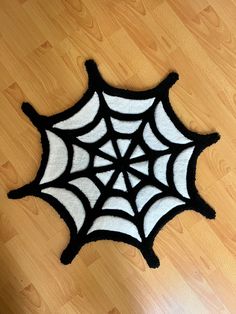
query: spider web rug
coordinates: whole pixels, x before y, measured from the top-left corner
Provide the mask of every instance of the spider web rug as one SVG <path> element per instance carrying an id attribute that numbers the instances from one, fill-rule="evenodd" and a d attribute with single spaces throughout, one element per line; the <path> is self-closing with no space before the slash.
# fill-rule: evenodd
<path id="1" fill-rule="evenodd" d="M 85 64 L 89 78 L 88 89 L 78 103 L 63 112 L 49 117 L 38 114 L 29 103 L 23 103 L 22 109 L 39 131 L 43 150 L 41 164 L 34 181 L 18 189 L 9 192 L 8 196 L 15 199 L 30 195 L 39 197 L 51 204 L 64 220 L 70 231 L 70 241 L 61 256 L 61 262 L 69 265 L 84 244 L 101 239 L 107 239 L 125 242 L 138 248 L 150 267 L 159 267 L 159 260 L 153 249 L 154 238 L 163 226 L 176 215 L 186 210 L 194 210 L 209 218 L 215 218 L 215 212 L 199 195 L 195 186 L 195 177 L 197 158 L 204 149 L 219 139 L 219 134 L 200 135 L 190 131 L 180 122 L 171 107 L 168 96 L 170 87 L 178 80 L 178 74 L 171 73 L 153 89 L 137 92 L 115 88 L 107 84 L 101 76 L 94 61 L 88 60 Z"/>

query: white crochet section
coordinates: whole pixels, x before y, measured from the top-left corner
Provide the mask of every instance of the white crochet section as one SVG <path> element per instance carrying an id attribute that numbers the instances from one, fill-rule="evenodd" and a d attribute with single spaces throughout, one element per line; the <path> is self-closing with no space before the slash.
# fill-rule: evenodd
<path id="1" fill-rule="evenodd" d="M 135 158 L 142 156 L 146 155 L 145 154 L 145 153 L 141 148 L 140 146 L 136 146 L 133 152 L 130 157 L 130 159 Z"/>
<path id="2" fill-rule="evenodd" d="M 78 178 L 71 181 L 69 183 L 75 186 L 86 196 L 90 203 L 92 208 L 94 206 L 97 200 L 100 195 L 100 192 L 96 185 L 88 178 L 84 177 L 80 177 L 82 178 Z"/>
<path id="3" fill-rule="evenodd" d="M 78 112 L 69 118 L 65 120 L 59 122 L 55 124 L 54 125 L 53 127 L 65 130 L 71 130 L 80 128 L 84 126 L 93 121 L 98 111 L 99 107 L 99 98 L 97 93 L 95 92 L 91 99 L 88 101 L 86 105 L 81 108 Z"/>
<path id="4" fill-rule="evenodd" d="M 144 140 L 149 147 L 153 150 L 158 151 L 162 151 L 168 149 L 168 146 L 165 145 L 156 137 L 151 129 L 149 122 L 145 127 L 144 129 L 143 136 Z"/>
<path id="5" fill-rule="evenodd" d="M 120 173 L 115 182 L 113 186 L 113 189 L 117 189 L 125 192 L 127 191 L 127 189 L 125 181 L 123 174 L 124 173 Z"/>
<path id="6" fill-rule="evenodd" d="M 150 207 L 146 214 L 144 218 L 144 233 L 146 237 L 147 237 L 161 218 L 172 209 L 179 205 L 181 205 L 185 203 L 179 199 L 175 197 L 169 196 L 170 197 L 165 197 L 158 200 Z"/>
<path id="7" fill-rule="evenodd" d="M 88 152 L 82 148 L 76 145 L 73 145 L 73 157 L 72 162 L 71 173 L 78 171 L 80 171 L 86 169 L 89 163 L 89 159 L 90 159 Z"/>
<path id="8" fill-rule="evenodd" d="M 113 118 L 111 118 L 112 123 L 114 130 L 120 133 L 125 134 L 131 134 L 135 132 L 138 128 L 141 123 L 141 121 L 126 121 L 120 120 Z"/>
<path id="9" fill-rule="evenodd" d="M 94 159 L 94 165 L 95 167 L 99 167 L 109 165 L 113 163 L 109 160 L 102 157 L 96 155 Z"/>
<path id="10" fill-rule="evenodd" d="M 123 218 L 122 218 L 115 216 L 105 215 L 107 216 L 101 216 L 95 219 L 95 220 L 91 228 L 89 229 L 88 234 L 94 231 L 99 230 L 105 230 L 109 231 L 118 232 L 129 235 L 130 236 L 138 240 L 139 241 L 141 241 L 141 239 L 136 226 L 131 222 Z"/>
<path id="11" fill-rule="evenodd" d="M 61 138 L 50 131 L 47 130 L 46 132 L 49 144 L 49 154 L 47 163 L 46 168 L 40 182 L 40 184 L 46 183 L 51 181 L 57 178 L 63 173 L 66 168 L 68 160 L 68 154 L 66 146 L 64 142 Z"/>
<path id="12" fill-rule="evenodd" d="M 162 192 L 160 190 L 154 186 L 148 185 L 146 186 L 145 186 L 141 189 L 138 192 L 136 196 L 136 201 L 137 207 L 139 212 L 143 209 L 144 205 L 154 196 Z"/>
<path id="13" fill-rule="evenodd" d="M 181 144 L 185 144 L 191 142 L 191 140 L 186 137 L 181 133 L 170 119 L 166 112 L 165 111 L 162 102 L 160 101 L 157 106 L 155 110 L 155 117 L 156 125 L 158 130 L 165 138 L 171 142 Z"/>
<path id="14" fill-rule="evenodd" d="M 156 159 L 154 166 L 154 174 L 157 179 L 158 180 L 162 183 L 166 185 L 168 185 L 167 178 L 167 166 L 169 159 L 171 155 L 170 154 L 164 155 Z"/>
<path id="15" fill-rule="evenodd" d="M 101 151 L 108 154 L 109 155 L 116 158 L 117 157 L 112 143 L 110 139 L 109 141 L 102 146 L 100 147 L 100 151 Z"/>
<path id="16" fill-rule="evenodd" d="M 96 176 L 101 182 L 105 185 L 109 182 L 114 172 L 114 170 L 109 170 L 111 171 L 101 172 L 97 173 Z"/>
<path id="17" fill-rule="evenodd" d="M 130 144 L 130 140 L 128 139 L 118 139 L 117 142 L 118 148 L 122 157 L 124 156 Z"/>
<path id="18" fill-rule="evenodd" d="M 132 174 L 128 172 L 127 172 L 130 183 L 132 187 L 135 187 L 140 181 L 141 180 Z"/>
<path id="19" fill-rule="evenodd" d="M 142 161 L 144 162 L 140 162 L 132 163 L 130 166 L 130 167 L 144 174 L 149 175 L 149 171 L 148 169 L 149 165 L 148 161 Z"/>
<path id="20" fill-rule="evenodd" d="M 143 100 L 137 99 L 139 100 L 119 97 L 117 96 L 112 96 L 105 93 L 103 93 L 104 98 L 110 109 L 115 110 L 113 111 L 119 112 L 125 114 L 137 114 L 142 113 L 148 109 L 150 108 L 150 107 L 153 103 L 155 99 L 156 98 L 151 98 Z"/>
<path id="21" fill-rule="evenodd" d="M 81 141 L 87 143 L 93 143 L 97 141 L 103 137 L 106 134 L 107 130 L 107 128 L 104 119 L 101 119 L 101 120 L 96 127 L 89 132 L 83 135 L 76 137 Z"/>
<path id="22" fill-rule="evenodd" d="M 73 193 L 70 191 L 63 188 L 59 188 L 49 187 L 50 188 L 43 189 L 41 192 L 52 196 L 58 200 L 64 207 L 68 212 L 73 219 L 75 223 L 78 232 L 81 228 L 85 219 L 85 212 L 84 207 L 82 203 L 78 197 Z"/>
<path id="23" fill-rule="evenodd" d="M 110 209 L 123 211 L 133 216 L 134 216 L 134 213 L 132 208 L 130 204 L 127 199 L 126 199 L 122 197 L 114 196 L 115 197 L 111 197 L 106 200 L 102 208 L 103 210 Z"/>
<path id="24" fill-rule="evenodd" d="M 184 150 L 179 154 L 175 160 L 173 168 L 174 183 L 175 183 L 176 188 L 181 195 L 189 199 L 189 195 L 187 187 L 187 176 L 189 161 L 191 157 L 194 150 L 194 146 L 188 148 Z"/>

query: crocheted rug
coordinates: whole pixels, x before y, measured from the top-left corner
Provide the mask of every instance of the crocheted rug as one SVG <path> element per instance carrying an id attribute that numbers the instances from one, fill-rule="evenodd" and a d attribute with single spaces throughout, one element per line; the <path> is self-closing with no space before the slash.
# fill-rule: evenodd
<path id="1" fill-rule="evenodd" d="M 195 186 L 195 177 L 197 158 L 204 149 L 219 139 L 219 134 L 202 135 L 189 131 L 178 119 L 171 107 L 168 96 L 170 87 L 178 80 L 178 74 L 171 73 L 153 89 L 138 92 L 115 88 L 107 84 L 101 76 L 94 61 L 88 60 L 85 64 L 89 78 L 88 89 L 80 100 L 72 107 L 62 112 L 49 117 L 38 114 L 29 103 L 23 103 L 22 109 L 39 131 L 43 150 L 41 165 L 35 178 L 31 183 L 8 193 L 9 198 L 19 198 L 29 195 L 40 197 L 52 205 L 70 229 L 70 241 L 61 256 L 61 262 L 66 265 L 71 262 L 84 244 L 101 239 L 107 239 L 124 242 L 139 248 L 150 267 L 159 267 L 159 260 L 152 248 L 155 237 L 162 227 L 176 215 L 186 210 L 194 210 L 209 218 L 215 218 L 215 212 L 200 196 Z"/>

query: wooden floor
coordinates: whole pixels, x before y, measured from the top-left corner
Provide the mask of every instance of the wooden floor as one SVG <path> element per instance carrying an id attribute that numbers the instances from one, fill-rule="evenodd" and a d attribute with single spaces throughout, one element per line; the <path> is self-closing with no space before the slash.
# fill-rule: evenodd
<path id="1" fill-rule="evenodd" d="M 100 0 L 0 0 L 0 314 L 51 313 L 67 314 L 80 313 L 130 313 L 178 313 L 236 313 L 236 265 L 235 261 L 236 245 L 236 31 L 236 1 L 232 0 Z M 156 237 L 154 249 L 160 257 L 161 265 L 159 269 L 149 269 L 138 250 L 125 244 L 108 241 L 100 241 L 85 246 L 70 266 L 63 266 L 59 261 L 59 257 L 69 238 L 68 230 L 53 208 L 40 199 L 29 197 L 19 200 L 9 200 L 6 194 L 9 190 L 24 185 L 34 178 L 40 163 L 41 148 L 39 134 L 21 110 L 21 102 L 28 101 L 41 113 L 47 115 L 62 111 L 75 103 L 81 97 L 88 84 L 83 61 L 89 58 L 95 59 L 106 81 L 116 86 L 137 90 L 147 89 L 153 86 L 172 70 L 179 72 L 180 79 L 172 89 L 170 97 L 175 111 L 189 129 L 202 133 L 219 132 L 222 140 L 206 150 L 199 158 L 196 184 L 202 196 L 217 212 L 216 220 L 207 220 L 193 211 L 184 213 L 173 219 Z"/>

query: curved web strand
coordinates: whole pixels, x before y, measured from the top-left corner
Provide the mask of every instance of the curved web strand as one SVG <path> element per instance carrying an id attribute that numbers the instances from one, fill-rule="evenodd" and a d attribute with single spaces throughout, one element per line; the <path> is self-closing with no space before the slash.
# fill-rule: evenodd
<path id="1" fill-rule="evenodd" d="M 62 263 L 67 264 L 72 261 L 83 245 L 90 242 L 102 239 L 122 241 L 136 247 L 140 250 L 150 267 L 159 267 L 159 260 L 152 248 L 155 237 L 161 228 L 177 214 L 187 209 L 194 209 L 208 218 L 215 218 L 215 212 L 199 195 L 195 186 L 195 174 L 198 155 L 207 147 L 219 139 L 218 134 L 200 135 L 187 130 L 174 113 L 169 102 L 168 91 L 178 78 L 177 73 L 171 73 L 153 89 L 139 92 L 124 90 L 112 87 L 103 80 L 94 61 L 85 62 L 89 78 L 88 89 L 80 101 L 70 108 L 61 113 L 48 117 L 40 115 L 28 104 L 23 104 L 22 108 L 40 132 L 43 151 L 41 164 L 34 180 L 28 184 L 7 194 L 11 198 L 18 198 L 28 195 L 40 197 L 50 203 L 64 220 L 70 230 L 71 238 L 61 257 Z"/>

